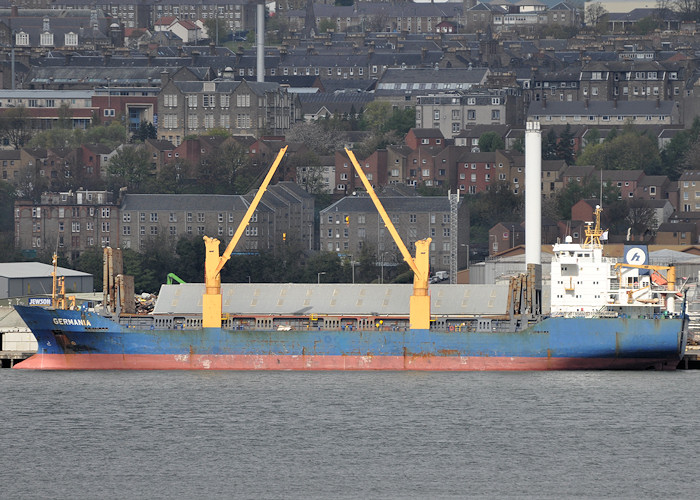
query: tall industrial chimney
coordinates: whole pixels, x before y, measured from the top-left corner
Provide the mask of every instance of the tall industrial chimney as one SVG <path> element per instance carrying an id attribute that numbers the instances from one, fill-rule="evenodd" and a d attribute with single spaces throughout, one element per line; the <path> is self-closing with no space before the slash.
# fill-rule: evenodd
<path id="1" fill-rule="evenodd" d="M 542 165 L 542 150 L 540 122 L 526 122 L 525 145 L 525 226 L 526 264 L 541 265 L 541 217 L 542 195 L 541 191 Z"/>
<path id="2" fill-rule="evenodd" d="M 256 33 L 256 42 L 257 46 L 256 55 L 257 65 L 256 69 L 257 77 L 257 82 L 264 82 L 265 65 L 264 62 L 264 25 L 265 7 L 264 2 L 260 0 L 257 6 Z"/>

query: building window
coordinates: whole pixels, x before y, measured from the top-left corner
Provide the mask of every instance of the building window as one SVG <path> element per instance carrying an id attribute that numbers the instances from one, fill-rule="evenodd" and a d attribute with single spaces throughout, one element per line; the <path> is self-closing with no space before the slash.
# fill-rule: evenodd
<path id="1" fill-rule="evenodd" d="M 213 107 L 215 106 L 216 96 L 211 94 L 205 94 L 201 97 L 203 97 L 203 107 Z"/>
<path id="2" fill-rule="evenodd" d="M 78 44 L 78 36 L 76 33 L 70 32 L 66 34 L 65 33 L 64 42 L 65 46 L 77 46 Z"/>
<path id="3" fill-rule="evenodd" d="M 251 120 L 250 115 L 246 114 L 237 114 L 236 120 L 237 124 L 237 128 L 241 128 L 245 129 L 250 128 L 251 124 Z"/>
<path id="4" fill-rule="evenodd" d="M 16 45 L 21 46 L 28 46 L 29 44 L 29 34 L 23 31 L 16 34 L 15 39 Z"/>
<path id="5" fill-rule="evenodd" d="M 250 95 L 248 94 L 240 94 L 236 96 L 236 101 L 237 107 L 250 107 Z"/>

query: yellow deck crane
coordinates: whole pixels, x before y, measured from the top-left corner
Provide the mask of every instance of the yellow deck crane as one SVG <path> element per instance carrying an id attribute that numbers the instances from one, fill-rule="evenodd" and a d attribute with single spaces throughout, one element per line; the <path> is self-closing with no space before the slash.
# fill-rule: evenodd
<path id="1" fill-rule="evenodd" d="M 362 170 L 354 155 L 349 149 L 344 148 L 365 188 L 370 196 L 384 223 L 402 254 L 405 260 L 414 273 L 413 293 L 410 299 L 410 329 L 430 329 L 431 304 L 428 291 L 429 269 L 430 264 L 429 253 L 431 238 L 416 241 L 416 256 L 414 260 L 403 242 L 366 176 Z"/>
<path id="2" fill-rule="evenodd" d="M 676 274 L 674 266 L 667 266 L 645 265 L 636 264 L 616 263 L 615 268 L 619 272 L 622 267 L 650 270 L 668 282 L 666 285 L 668 291 L 674 291 L 675 289 Z M 666 270 L 668 275 L 664 277 L 657 271 Z"/>
<path id="3" fill-rule="evenodd" d="M 268 186 L 288 147 L 284 146 L 280 151 L 262 183 L 230 242 L 220 257 L 219 252 L 220 240 L 204 236 L 206 250 L 205 265 L 205 284 L 206 290 L 202 302 L 203 313 L 202 320 L 202 326 L 206 328 L 221 328 L 222 320 L 221 270 L 228 260 L 241 237 Z"/>
<path id="4" fill-rule="evenodd" d="M 614 268 L 620 272 L 622 267 L 627 268 L 644 269 L 649 270 L 654 274 L 666 281 L 666 289 L 669 292 L 675 292 L 676 271 L 674 266 L 667 266 L 645 265 L 621 263 L 617 263 Z M 645 288 L 651 288 L 651 284 L 646 287 L 631 290 L 627 292 L 628 296 L 628 303 L 631 304 L 635 301 L 634 293 L 642 290 Z M 666 301 L 666 309 L 673 312 L 673 293 L 669 297 Z M 656 303 L 647 299 L 635 299 L 641 302 Z M 667 274 L 665 277 L 658 271 L 666 270 Z M 654 281 L 652 276 L 652 281 Z"/>
<path id="5" fill-rule="evenodd" d="M 53 270 L 51 274 L 52 276 L 52 295 L 51 299 L 53 308 L 58 309 L 68 309 L 68 301 L 70 301 L 70 308 L 75 310 L 75 304 L 76 296 L 70 296 L 66 297 L 65 290 L 65 276 L 58 276 L 57 254 L 54 252 L 52 260 Z"/>

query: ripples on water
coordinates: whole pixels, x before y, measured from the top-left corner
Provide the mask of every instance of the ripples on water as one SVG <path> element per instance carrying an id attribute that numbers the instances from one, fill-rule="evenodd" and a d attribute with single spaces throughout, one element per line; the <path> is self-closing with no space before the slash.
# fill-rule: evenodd
<path id="1" fill-rule="evenodd" d="M 0 473 L 1 498 L 408 498 L 521 497 L 538 498 L 589 497 L 637 498 L 641 497 L 692 498 L 697 494 L 697 392 L 700 387 L 700 372 L 406 373 L 196 372 L 29 372 L 0 369 L 0 412 L 2 453 Z"/>

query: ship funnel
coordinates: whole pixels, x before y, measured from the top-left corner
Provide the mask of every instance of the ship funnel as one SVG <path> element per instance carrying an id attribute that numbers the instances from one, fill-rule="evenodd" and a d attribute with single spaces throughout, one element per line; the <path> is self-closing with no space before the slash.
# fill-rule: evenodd
<path id="1" fill-rule="evenodd" d="M 541 193 L 542 149 L 540 122 L 527 122 L 525 137 L 525 224 L 526 266 L 530 264 L 541 265 L 541 213 L 542 197 Z"/>

